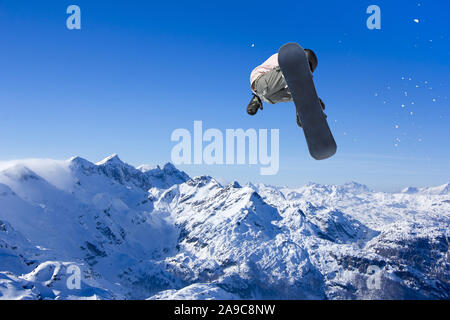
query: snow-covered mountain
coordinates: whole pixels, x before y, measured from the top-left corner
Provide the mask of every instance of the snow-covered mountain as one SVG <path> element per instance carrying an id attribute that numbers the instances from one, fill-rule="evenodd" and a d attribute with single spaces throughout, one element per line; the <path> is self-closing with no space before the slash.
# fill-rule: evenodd
<path id="1" fill-rule="evenodd" d="M 43 160 L 25 160 L 0 164 L 0 299 L 307 299 L 450 299 L 450 265 L 449 261 L 450 199 L 448 185 L 434 188 L 410 189 L 394 194 L 375 192 L 362 185 L 353 182 L 341 186 L 310 184 L 296 189 L 252 184 L 242 186 L 237 182 L 224 186 L 211 177 L 205 176 L 192 178 L 169 163 L 162 167 L 141 166 L 136 168 L 121 161 L 116 154 L 95 164 L 78 157 L 65 161 Z M 79 287 L 70 286 L 73 280 L 74 268 L 81 270 Z"/>
<path id="2" fill-rule="evenodd" d="M 402 193 L 413 194 L 419 194 L 440 195 L 450 195 L 450 183 L 448 183 L 443 185 L 435 187 L 418 188 L 414 187 L 409 187 L 402 190 Z"/>

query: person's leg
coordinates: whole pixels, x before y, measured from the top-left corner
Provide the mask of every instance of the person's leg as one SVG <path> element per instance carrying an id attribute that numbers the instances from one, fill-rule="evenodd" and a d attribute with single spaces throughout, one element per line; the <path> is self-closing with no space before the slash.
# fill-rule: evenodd
<path id="1" fill-rule="evenodd" d="M 275 104 L 281 102 L 288 102 L 292 101 L 292 97 L 290 93 L 286 82 L 279 67 L 277 67 L 266 73 L 256 80 L 255 87 L 255 91 L 259 98 L 264 101 L 271 104 Z"/>
<path id="2" fill-rule="evenodd" d="M 286 82 L 282 73 L 279 67 L 276 67 L 259 78 L 255 82 L 254 87 L 256 94 L 252 98 L 247 108 L 247 112 L 251 115 L 257 114 L 258 109 L 263 110 L 262 101 L 272 104 L 283 102 L 289 102 L 293 101 Z M 310 65 L 311 72 L 314 72 L 318 63 L 317 55 L 310 49 L 305 49 L 306 54 Z M 297 123 L 301 128 L 301 124 L 297 116 Z M 320 100 L 323 110 L 325 106 L 321 99 Z"/>
<path id="3" fill-rule="evenodd" d="M 247 113 L 251 115 L 255 115 L 259 109 L 263 110 L 262 101 L 272 104 L 283 102 L 288 102 L 292 101 L 292 98 L 286 84 L 285 80 L 279 67 L 277 67 L 266 73 L 256 80 L 254 87 L 256 94 L 252 98 L 247 108 Z"/>

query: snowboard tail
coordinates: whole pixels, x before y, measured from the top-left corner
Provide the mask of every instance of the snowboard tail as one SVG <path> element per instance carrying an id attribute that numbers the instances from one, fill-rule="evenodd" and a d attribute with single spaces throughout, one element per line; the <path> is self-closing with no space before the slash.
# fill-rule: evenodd
<path id="1" fill-rule="evenodd" d="M 303 128 L 309 151 L 312 157 L 317 160 L 327 159 L 336 153 L 337 146 L 324 114 L 317 94 L 306 54 L 303 48 L 299 45 L 295 43 L 288 43 L 280 48 L 278 57 L 280 67 L 289 89 L 293 98 L 297 113 Z"/>

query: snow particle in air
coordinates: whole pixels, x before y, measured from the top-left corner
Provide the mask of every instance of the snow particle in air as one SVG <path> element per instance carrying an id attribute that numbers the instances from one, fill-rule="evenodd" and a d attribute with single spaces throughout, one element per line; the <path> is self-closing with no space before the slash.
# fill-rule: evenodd
<path id="1" fill-rule="evenodd" d="M 416 23 L 419 23 L 420 22 L 419 19 L 414 19 L 415 24 Z"/>

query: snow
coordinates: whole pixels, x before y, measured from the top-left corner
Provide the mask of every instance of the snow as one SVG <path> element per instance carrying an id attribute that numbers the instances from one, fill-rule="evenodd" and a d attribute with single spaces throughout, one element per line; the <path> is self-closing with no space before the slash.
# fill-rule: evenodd
<path id="1" fill-rule="evenodd" d="M 416 194 L 429 195 L 450 195 L 450 184 L 448 183 L 443 185 L 435 187 L 419 188 L 413 187 L 409 187 L 403 190 L 402 189 L 402 193 Z"/>
<path id="2" fill-rule="evenodd" d="M 119 154 L 114 154 L 96 163 L 97 166 L 99 166 L 107 164 L 114 165 L 123 165 L 123 163 L 120 159 L 118 155 Z"/>
<path id="3" fill-rule="evenodd" d="M 8 169 L 15 170 L 11 168 L 16 167 L 15 171 L 16 170 L 20 170 L 19 167 L 25 168 L 33 172 L 37 175 L 41 177 L 46 180 L 59 189 L 63 189 L 67 190 L 72 182 L 70 174 L 70 169 L 69 167 L 70 161 L 63 161 L 47 159 L 25 159 L 27 160 L 0 162 L 0 171 Z"/>
<path id="4" fill-rule="evenodd" d="M 37 159 L 0 163 L 0 299 L 304 299 L 403 299 L 408 298 L 449 299 L 449 277 L 450 184 L 423 188 L 409 187 L 397 193 L 376 192 L 357 182 L 350 182 L 343 185 L 323 185 L 312 183 L 296 188 L 279 187 L 260 184 L 222 184 L 210 176 L 190 177 L 169 163 L 161 167 L 145 165 L 135 168 L 114 155 L 95 164 L 79 157 L 61 161 Z M 81 289 L 69 289 L 67 285 L 71 265 L 81 269 Z M 368 289 L 371 265 L 380 269 L 381 290 Z"/>
<path id="5" fill-rule="evenodd" d="M 180 290 L 169 290 L 161 292 L 149 298 L 148 300 L 236 300 L 240 298 L 234 295 L 227 292 L 221 288 L 213 285 L 207 284 L 194 284 L 184 288 Z"/>

